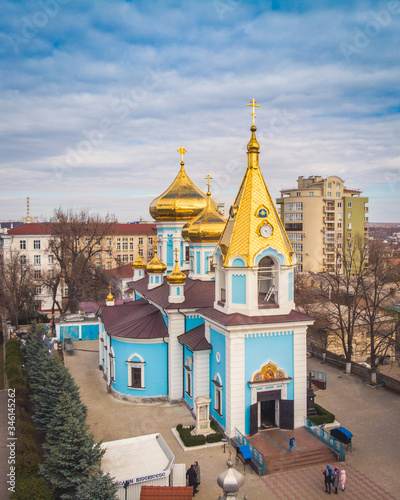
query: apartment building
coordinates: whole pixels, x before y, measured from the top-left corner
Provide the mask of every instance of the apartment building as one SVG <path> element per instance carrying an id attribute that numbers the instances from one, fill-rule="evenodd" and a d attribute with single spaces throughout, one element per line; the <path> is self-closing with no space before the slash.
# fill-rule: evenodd
<path id="1" fill-rule="evenodd" d="M 281 190 L 281 198 L 277 199 L 277 205 L 287 233 L 297 257 L 298 264 L 297 268 L 299 272 L 311 271 L 316 272 L 331 271 L 335 269 L 337 256 L 350 241 L 357 235 L 366 236 L 368 229 L 366 225 L 368 221 L 368 198 L 361 196 L 362 191 L 346 188 L 342 179 L 336 176 L 330 176 L 326 178 L 319 176 L 312 176 L 307 178 L 300 176 L 297 180 L 297 188 L 285 189 Z"/>
<path id="2" fill-rule="evenodd" d="M 49 242 L 53 234 L 52 229 L 53 223 L 46 222 L 44 223 L 28 223 L 9 229 L 6 233 L 0 234 L 0 251 L 4 259 L 13 253 L 18 253 L 22 264 L 28 264 L 32 266 L 35 280 L 35 298 L 38 303 L 39 309 L 46 312 L 50 311 L 52 307 L 52 294 L 41 282 L 43 276 L 48 273 L 55 273 L 57 266 L 56 260 L 49 250 Z M 104 238 L 102 246 L 96 254 L 96 264 L 104 269 L 111 269 L 134 261 L 139 253 L 146 263 L 153 257 L 154 241 L 156 234 L 155 224 L 148 223 L 130 224 L 117 223 L 112 226 L 112 232 Z M 57 294 L 57 299 L 61 302 L 62 298 L 69 292 L 63 284 Z"/>

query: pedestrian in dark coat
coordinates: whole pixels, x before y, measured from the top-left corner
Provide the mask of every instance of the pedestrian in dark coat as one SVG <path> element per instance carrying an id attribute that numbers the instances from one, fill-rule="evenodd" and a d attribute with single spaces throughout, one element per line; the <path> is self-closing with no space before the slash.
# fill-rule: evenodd
<path id="1" fill-rule="evenodd" d="M 325 493 L 326 491 L 328 494 L 328 490 L 329 490 L 329 494 L 331 494 L 331 488 L 332 474 L 332 470 L 330 466 L 331 465 L 327 465 L 326 469 L 321 472 L 324 474 L 325 489 Z"/>
<path id="2" fill-rule="evenodd" d="M 333 479 L 332 484 L 333 482 L 333 486 L 335 489 L 335 494 L 338 494 L 339 477 L 340 473 L 338 468 L 336 465 L 334 468 L 333 475 Z"/>
<path id="3" fill-rule="evenodd" d="M 193 486 L 193 497 L 197 491 L 196 488 L 196 477 L 197 479 L 196 472 L 194 466 L 194 464 L 191 464 L 190 468 L 187 470 L 186 475 L 187 481 L 188 479 L 188 484 L 189 486 Z"/>
<path id="4" fill-rule="evenodd" d="M 197 493 L 200 482 L 201 478 L 200 471 L 200 467 L 197 460 L 196 462 L 195 460 L 194 464 L 194 468 L 196 472 L 196 491 Z"/>

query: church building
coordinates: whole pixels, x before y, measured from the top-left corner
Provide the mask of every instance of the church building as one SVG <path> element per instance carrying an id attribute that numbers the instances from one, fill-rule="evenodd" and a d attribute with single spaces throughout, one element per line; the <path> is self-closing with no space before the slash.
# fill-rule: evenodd
<path id="1" fill-rule="evenodd" d="M 181 155 L 180 171 L 170 187 L 150 204 L 150 213 L 157 223 L 157 239 L 154 258 L 146 265 L 139 256 L 133 264 L 132 280 L 129 284 L 135 301 L 116 306 L 111 292 L 101 310 L 99 364 L 109 389 L 115 397 L 128 400 L 150 402 L 160 400 L 185 403 L 195 416 L 197 397 L 210 399 L 209 414 L 230 437 L 235 436 L 235 428 L 245 435 L 256 433 L 260 428 L 277 427 L 288 429 L 303 426 L 307 410 L 306 329 L 314 320 L 294 309 L 294 272 L 296 258 L 259 167 L 259 144 L 256 137 L 254 101 L 250 141 L 247 146 L 247 167 L 227 221 L 218 213 L 210 192 L 210 176 L 206 176 L 208 189 L 206 194 L 194 185 L 185 170 L 183 146 L 178 151 Z"/>

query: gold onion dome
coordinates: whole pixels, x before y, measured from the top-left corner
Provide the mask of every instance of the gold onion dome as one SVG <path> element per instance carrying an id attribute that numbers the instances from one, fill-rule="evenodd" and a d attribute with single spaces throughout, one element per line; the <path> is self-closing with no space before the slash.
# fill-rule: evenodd
<path id="1" fill-rule="evenodd" d="M 178 264 L 178 260 L 176 257 L 175 262 L 175 267 L 173 271 L 167 276 L 167 279 L 170 284 L 183 284 L 185 283 L 187 278 L 185 274 L 179 269 Z"/>
<path id="2" fill-rule="evenodd" d="M 259 151 L 260 147 L 260 146 L 255 135 L 255 133 L 257 129 L 255 125 L 252 125 L 250 131 L 251 129 L 252 134 L 249 142 L 247 146 L 248 153 L 249 152 L 255 152 Z"/>
<path id="3" fill-rule="evenodd" d="M 109 293 L 107 297 L 106 298 L 107 301 L 113 301 L 115 300 L 111 292 L 112 287 L 113 286 L 109 285 Z"/>
<path id="4" fill-rule="evenodd" d="M 135 261 L 132 263 L 132 267 L 135 268 L 139 269 L 142 268 L 146 268 L 146 264 L 145 263 L 142 259 L 140 255 L 140 251 L 139 249 L 138 255 Z"/>
<path id="5" fill-rule="evenodd" d="M 192 242 L 218 242 L 224 230 L 226 223 L 226 221 L 211 204 L 211 197 L 209 181 L 211 177 L 207 176 L 208 181 L 207 204 L 203 211 L 195 218 L 185 224 L 182 229 L 182 236 L 183 238 Z"/>
<path id="6" fill-rule="evenodd" d="M 146 269 L 147 273 L 157 273 L 161 274 L 165 272 L 167 268 L 167 266 L 158 258 L 157 251 L 157 238 L 155 238 L 155 243 L 154 256 L 151 261 L 147 264 Z"/>
<path id="7" fill-rule="evenodd" d="M 186 150 L 182 147 L 177 151 L 181 153 L 181 169 L 173 182 L 165 192 L 151 202 L 149 209 L 151 217 L 157 221 L 189 220 L 195 217 L 205 208 L 207 203 L 205 194 L 199 189 L 195 185 L 185 171 L 184 167 L 183 156 Z M 214 200 L 210 201 L 216 209 L 217 206 Z"/>

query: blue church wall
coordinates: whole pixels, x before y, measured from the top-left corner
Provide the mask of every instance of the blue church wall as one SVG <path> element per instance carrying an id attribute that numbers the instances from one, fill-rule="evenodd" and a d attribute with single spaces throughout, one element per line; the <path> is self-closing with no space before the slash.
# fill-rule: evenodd
<path id="1" fill-rule="evenodd" d="M 238 275 L 240 274 L 232 274 L 232 304 L 246 304 L 246 277 L 244 274 Z"/>
<path id="2" fill-rule="evenodd" d="M 162 313 L 162 315 L 167 327 L 168 327 L 168 316 L 166 314 Z"/>
<path id="3" fill-rule="evenodd" d="M 168 234 L 167 249 L 167 263 L 166 263 L 168 267 L 172 266 L 174 262 L 173 255 L 173 236 L 172 234 Z"/>
<path id="4" fill-rule="evenodd" d="M 200 274 L 201 272 L 201 266 L 200 253 L 198 250 L 196 253 L 196 270 L 197 274 Z"/>
<path id="5" fill-rule="evenodd" d="M 204 323 L 204 319 L 201 317 L 197 315 L 187 315 L 185 318 L 185 332 L 186 332 Z"/>
<path id="6" fill-rule="evenodd" d="M 245 431 L 247 435 L 250 432 L 249 411 L 251 404 L 251 389 L 247 382 L 251 381 L 253 374 L 269 361 L 271 361 L 276 364 L 287 373 L 288 377 L 293 377 L 293 332 L 288 330 L 287 331 L 275 332 L 266 336 L 249 337 L 245 338 L 245 416 L 246 420 L 245 425 Z M 292 379 L 287 385 L 287 400 L 294 400 L 294 384 Z"/>
<path id="7" fill-rule="evenodd" d="M 191 377 L 191 382 L 190 387 L 188 387 L 187 382 L 187 370 L 184 369 L 184 398 L 185 400 L 192 409 L 194 405 L 193 402 L 193 372 L 192 370 Z M 191 360 L 191 364 L 193 367 L 193 352 L 185 346 L 184 347 L 183 354 L 184 364 L 186 365 L 188 356 Z"/>
<path id="8" fill-rule="evenodd" d="M 284 259 L 282 255 L 278 253 L 275 249 L 268 247 L 270 248 L 265 249 L 260 255 L 259 254 L 255 260 L 255 265 L 257 266 L 259 262 L 262 258 L 266 256 L 270 256 L 274 257 L 279 261 L 281 265 L 284 265 Z"/>
<path id="9" fill-rule="evenodd" d="M 148 397 L 163 396 L 167 395 L 168 390 L 167 385 L 167 344 L 161 341 L 160 343 L 140 343 L 124 342 L 111 338 L 111 346 L 114 350 L 115 362 L 115 382 L 112 382 L 113 389 L 119 393 L 137 397 Z M 145 363 L 144 368 L 144 388 L 132 388 L 128 387 L 128 369 L 129 365 L 126 363 L 131 355 L 135 353 L 142 357 Z"/>
<path id="10" fill-rule="evenodd" d="M 290 272 L 289 275 L 289 281 L 288 285 L 289 289 L 289 293 L 288 300 L 291 301 L 293 300 L 293 289 L 294 285 L 293 280 L 293 272 Z"/>
<path id="11" fill-rule="evenodd" d="M 226 363 L 225 359 L 226 351 L 226 345 L 225 336 L 210 327 L 210 342 L 213 347 L 210 357 L 210 396 L 211 400 L 210 407 L 210 415 L 224 428 L 226 428 L 226 407 L 225 403 L 226 393 Z M 215 411 L 215 384 L 211 381 L 216 379 L 215 378 L 218 373 L 220 375 L 222 387 L 222 416 Z"/>

